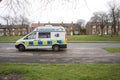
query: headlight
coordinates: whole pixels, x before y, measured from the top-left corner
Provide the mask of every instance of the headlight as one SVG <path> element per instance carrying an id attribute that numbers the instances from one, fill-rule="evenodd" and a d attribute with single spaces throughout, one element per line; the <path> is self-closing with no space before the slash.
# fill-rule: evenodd
<path id="1" fill-rule="evenodd" d="M 14 43 L 17 45 L 20 43 L 18 42 Z"/>

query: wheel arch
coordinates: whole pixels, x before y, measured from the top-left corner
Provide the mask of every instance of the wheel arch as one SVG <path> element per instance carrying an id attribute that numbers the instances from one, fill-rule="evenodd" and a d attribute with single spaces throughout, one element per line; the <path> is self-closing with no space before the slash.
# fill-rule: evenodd
<path id="1" fill-rule="evenodd" d="M 18 44 L 18 47 L 21 45 L 25 47 L 25 48 L 27 47 L 23 44 Z"/>
<path id="2" fill-rule="evenodd" d="M 60 46 L 59 44 L 58 44 L 53 44 L 52 47 L 53 49 L 53 46 L 57 46 L 55 45 Z"/>
<path id="3" fill-rule="evenodd" d="M 58 44 L 54 44 L 53 46 L 52 44 L 52 49 L 55 51 L 59 51 L 60 49 L 60 45 Z"/>

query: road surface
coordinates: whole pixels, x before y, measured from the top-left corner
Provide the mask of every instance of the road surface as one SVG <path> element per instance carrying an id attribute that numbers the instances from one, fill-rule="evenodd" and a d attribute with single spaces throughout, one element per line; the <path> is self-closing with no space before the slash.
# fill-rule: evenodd
<path id="1" fill-rule="evenodd" d="M 120 43 L 68 43 L 68 48 L 98 48 L 111 47 L 120 47 Z M 0 43 L 0 47 L 5 48 L 11 48 L 9 47 L 14 48 L 14 45 L 16 44 L 12 43 Z"/>
<path id="2" fill-rule="evenodd" d="M 111 63 L 109 64 L 114 63 L 118 63 L 119 65 L 120 61 L 120 53 L 110 53 L 102 49 L 104 47 L 120 47 L 120 43 L 68 43 L 68 48 L 64 50 L 58 51 L 60 52 L 55 52 L 51 50 L 27 50 L 23 52 L 19 52 L 18 50 L 14 48 L 14 43 L 0 43 L 0 62 L 12 62 L 29 63 L 59 63 L 57 64 L 62 63 L 100 63 L 102 64 Z"/>

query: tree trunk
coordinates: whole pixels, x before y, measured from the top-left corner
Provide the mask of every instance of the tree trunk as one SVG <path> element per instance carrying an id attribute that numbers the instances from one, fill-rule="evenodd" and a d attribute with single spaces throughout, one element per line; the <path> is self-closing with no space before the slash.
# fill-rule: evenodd
<path id="1" fill-rule="evenodd" d="M 118 23 L 117 27 L 118 25 L 117 35 L 119 35 L 120 29 L 120 23 L 118 18 L 118 22 L 117 25 Z"/>
<path id="2" fill-rule="evenodd" d="M 103 35 L 103 29 L 101 27 L 101 38 Z"/>
<path id="3" fill-rule="evenodd" d="M 116 22 L 115 13 L 114 9 L 112 9 L 113 15 L 113 29 L 114 33 L 112 34 L 116 35 Z"/>
<path id="4" fill-rule="evenodd" d="M 113 26 L 112 24 L 111 31 L 111 37 L 113 37 Z"/>
<path id="5" fill-rule="evenodd" d="M 107 36 L 108 34 L 108 28 L 109 26 L 107 24 L 106 28 L 107 26 Z"/>
<path id="6" fill-rule="evenodd" d="M 95 34 L 97 34 L 97 24 L 96 26 L 96 30 Z"/>
<path id="7" fill-rule="evenodd" d="M 118 36 L 120 33 L 120 25 L 118 23 Z"/>
<path id="8" fill-rule="evenodd" d="M 4 30 L 4 36 L 6 36 L 6 27 Z"/>
<path id="9" fill-rule="evenodd" d="M 118 8 L 117 20 L 117 25 L 118 23 L 117 27 L 118 25 L 117 35 L 119 35 L 119 30 L 120 32 L 119 28 L 120 26 L 119 18 L 120 20 L 120 16 L 119 13 L 120 15 L 120 10 Z"/>
<path id="10" fill-rule="evenodd" d="M 103 33 L 104 25 L 101 25 L 101 36 L 103 36 Z"/>
<path id="11" fill-rule="evenodd" d="M 11 29 L 9 27 L 8 32 L 9 30 L 9 36 L 11 36 Z"/>

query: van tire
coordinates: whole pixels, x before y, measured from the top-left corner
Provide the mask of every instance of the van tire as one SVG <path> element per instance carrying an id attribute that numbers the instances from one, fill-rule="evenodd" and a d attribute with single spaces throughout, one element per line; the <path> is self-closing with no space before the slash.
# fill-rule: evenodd
<path id="1" fill-rule="evenodd" d="M 53 45 L 52 49 L 55 51 L 59 51 L 60 49 L 59 45 Z"/>
<path id="2" fill-rule="evenodd" d="M 24 45 L 19 45 L 18 50 L 22 52 L 26 49 L 25 48 Z"/>

